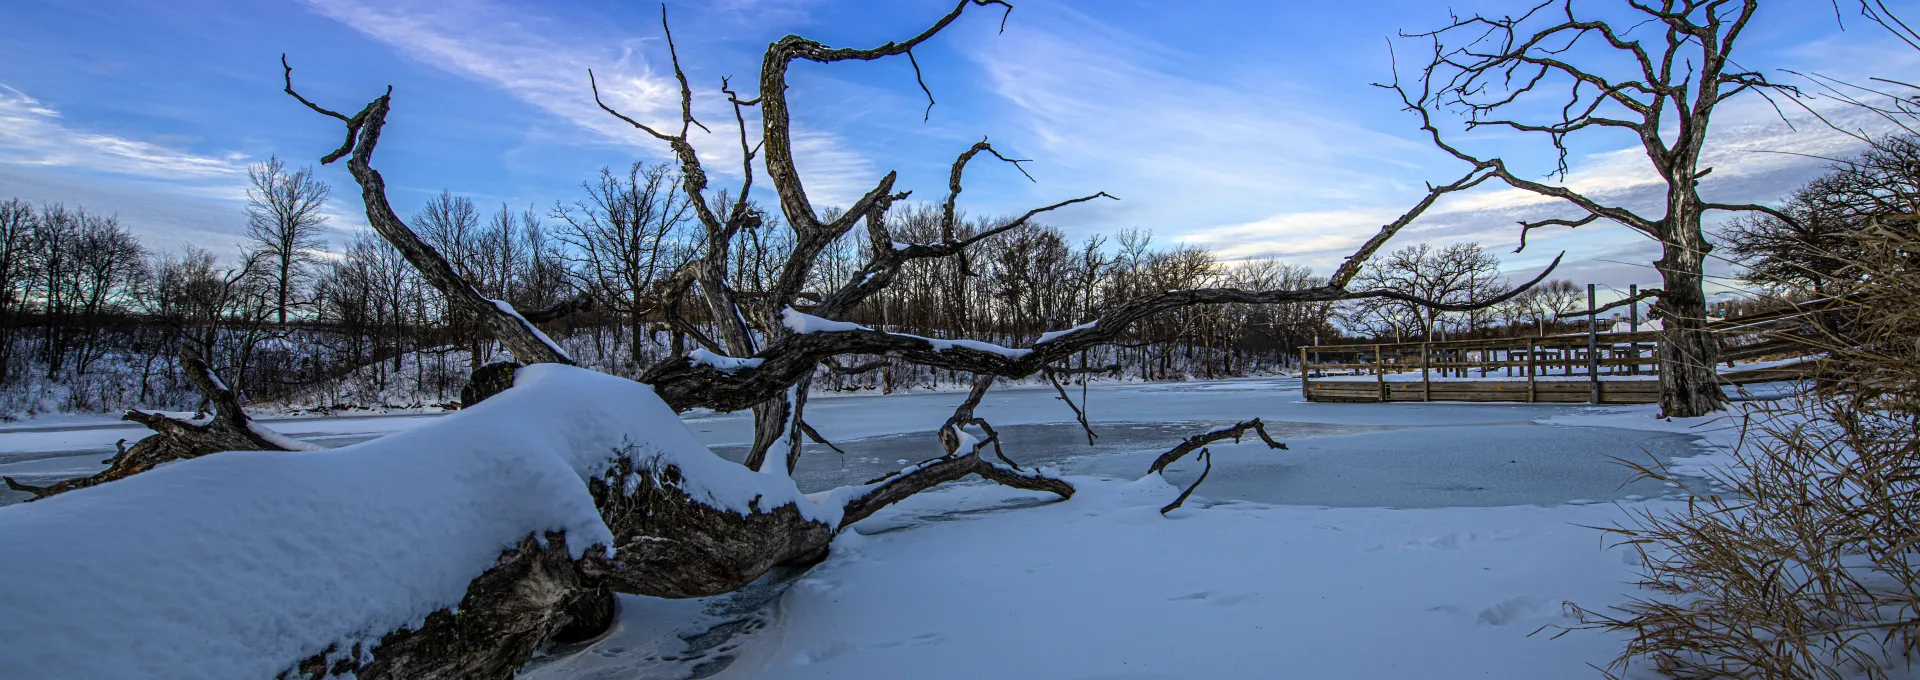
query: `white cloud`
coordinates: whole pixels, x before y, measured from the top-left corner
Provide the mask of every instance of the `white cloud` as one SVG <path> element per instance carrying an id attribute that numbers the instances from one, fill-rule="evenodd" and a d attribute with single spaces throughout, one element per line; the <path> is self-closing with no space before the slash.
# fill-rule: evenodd
<path id="1" fill-rule="evenodd" d="M 1763 99 L 1748 97 L 1728 102 L 1719 109 L 1700 167 L 1714 169 L 1701 183 L 1706 200 L 1734 204 L 1774 202 L 1786 193 L 1824 170 L 1830 159 L 1857 153 L 1861 142 L 1789 107 L 1787 123 Z M 1421 193 L 1415 189 L 1380 194 L 1386 201 L 1369 201 L 1360 207 L 1330 211 L 1294 210 L 1243 223 L 1191 232 L 1188 240 L 1213 246 L 1228 258 L 1281 254 L 1323 270 L 1331 267 L 1384 224 L 1415 204 Z M 1400 234 L 1399 241 L 1477 241 L 1490 247 L 1512 248 L 1520 234 L 1516 222 L 1553 216 L 1576 217 L 1582 213 L 1562 201 L 1491 182 L 1479 189 L 1444 198 Z M 1637 146 L 1575 156 L 1565 180 L 1545 182 L 1567 186 L 1605 204 L 1625 207 L 1653 219 L 1663 215 L 1664 182 L 1653 170 L 1643 150 Z M 1514 260 L 1542 260 L 1563 249 L 1570 250 L 1569 274 L 1593 267 L 1596 275 L 1623 276 L 1631 272 L 1622 265 L 1590 261 L 1581 254 L 1600 251 L 1636 254 L 1641 262 L 1658 258 L 1658 246 L 1638 233 L 1602 221 L 1578 230 L 1550 228 L 1530 233 L 1527 254 Z M 1857 108 L 1824 105 L 1822 113 L 1840 125 L 1873 133 L 1891 133 L 1893 125 Z"/>
<path id="2" fill-rule="evenodd" d="M 0 84 L 0 163 L 27 166 L 42 166 L 165 179 L 218 179 L 235 177 L 244 171 L 243 157 L 238 154 L 211 156 L 189 153 L 154 143 L 72 128 L 66 125 L 58 111 L 16 89 Z"/>
<path id="3" fill-rule="evenodd" d="M 517 99 L 611 140 L 659 150 L 660 143 L 597 108 L 588 84 L 588 69 L 592 69 L 607 104 L 651 126 L 678 128 L 678 90 L 670 71 L 658 74 L 638 51 L 639 41 L 558 41 L 552 36 L 577 35 L 577 31 L 555 29 L 548 20 L 476 0 L 441 2 L 363 2 L 359 0 L 308 0 L 316 11 L 429 66 L 501 88 Z"/>
<path id="4" fill-rule="evenodd" d="M 1410 141 L 1359 126 L 1322 107 L 1295 81 L 1221 84 L 1202 79 L 1213 71 L 1173 50 L 1067 10 L 1049 7 L 1045 19 L 1014 22 L 1003 35 L 970 47 L 971 56 L 984 70 L 989 88 L 1024 115 L 1017 121 L 1020 151 L 1045 161 L 1035 171 L 1072 177 L 1075 183 L 1103 188 L 1127 200 L 1121 209 L 1140 226 L 1160 225 L 1163 236 L 1182 236 L 1164 225 L 1242 224 L 1259 219 L 1281 204 L 1312 212 L 1337 209 L 1395 188 L 1410 167 L 1404 157 L 1422 149 Z"/>
<path id="5" fill-rule="evenodd" d="M 680 128 L 679 87 L 663 57 L 657 70 L 641 50 L 649 42 L 663 38 L 625 39 L 593 35 L 593 31 L 565 25 L 524 7 L 506 8 L 480 0 L 445 2 L 369 2 L 361 0 L 307 0 L 318 12 L 429 66 L 499 88 L 516 99 L 610 141 L 629 145 L 654 158 L 671 158 L 667 145 L 601 110 L 594 101 L 586 73 L 592 69 L 606 104 L 641 122 L 671 135 Z M 793 145 L 816 205 L 850 204 L 877 181 L 870 162 L 829 132 L 794 129 Z M 740 159 L 732 109 L 712 86 L 694 83 L 696 116 L 713 130 L 709 133 L 696 126 L 688 131 L 707 171 L 718 178 L 740 181 Z M 748 108 L 747 126 L 754 133 L 759 122 Z M 693 58 L 684 44 L 680 56 L 684 66 Z M 780 11 L 799 11 L 788 2 L 779 2 Z M 729 5 L 712 10 L 738 12 L 744 8 Z M 653 49 L 664 57 L 664 46 L 656 44 Z"/>

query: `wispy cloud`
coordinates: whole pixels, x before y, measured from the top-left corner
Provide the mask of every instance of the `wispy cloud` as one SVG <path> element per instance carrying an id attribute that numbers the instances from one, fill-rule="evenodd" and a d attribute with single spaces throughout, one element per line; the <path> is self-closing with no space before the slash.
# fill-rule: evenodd
<path id="1" fill-rule="evenodd" d="M 371 2 L 360 0 L 307 0 L 316 11 L 429 66 L 498 88 L 520 101 L 607 140 L 625 144 L 653 158 L 670 158 L 666 145 L 601 110 L 593 100 L 586 73 L 592 68 L 605 102 L 626 115 L 655 128 L 670 132 L 679 130 L 679 87 L 663 57 L 657 69 L 644 52 L 649 43 L 661 38 L 618 38 L 560 22 L 526 7 L 508 8 L 480 0 L 445 2 Z M 852 202 L 872 183 L 872 164 L 828 131 L 794 131 L 796 154 L 819 205 Z M 705 121 L 724 121 L 709 134 L 697 126 L 688 131 L 709 173 L 738 182 L 740 165 L 732 109 L 710 88 L 696 87 L 696 116 Z M 685 44 L 680 52 L 684 64 L 691 59 Z M 775 4 L 784 11 L 798 11 L 785 2 Z M 653 50 L 664 57 L 665 47 L 655 44 Z M 749 111 L 748 126 L 758 124 Z"/>
<path id="2" fill-rule="evenodd" d="M 557 30 L 552 21 L 521 9 L 511 9 L 476 0 L 441 2 L 364 2 L 360 0 L 307 0 L 316 11 L 429 66 L 502 89 L 516 99 L 611 140 L 651 148 L 659 144 L 599 109 L 593 101 L 586 72 L 593 69 L 605 101 L 626 114 L 650 125 L 677 124 L 678 91 L 669 72 L 656 74 L 639 50 L 641 40 L 556 40 L 557 35 L 579 36 L 578 30 Z"/>
<path id="3" fill-rule="evenodd" d="M 244 157 L 238 154 L 211 156 L 180 151 L 160 144 L 69 127 L 57 110 L 14 88 L 0 84 L 0 163 L 28 166 L 42 166 L 163 179 L 200 179 L 237 177 L 244 169 Z"/>
<path id="4" fill-rule="evenodd" d="M 1223 84 L 1204 79 L 1211 72 L 1188 56 L 1085 16 L 1050 7 L 1045 20 L 1030 19 L 1009 26 L 1005 35 L 972 47 L 971 56 L 984 70 L 990 89 L 1022 112 L 1022 151 L 1045 161 L 1037 170 L 1061 172 L 1126 198 L 1125 218 L 1172 236 L 1166 225 L 1247 224 L 1283 205 L 1309 211 L 1333 210 L 1391 188 L 1408 167 L 1402 158 L 1416 146 L 1406 140 L 1360 127 L 1313 105 L 1295 82 Z"/>
<path id="5" fill-rule="evenodd" d="M 1792 189 L 1822 172 L 1830 160 L 1858 152 L 1863 144 L 1804 113 L 1788 112 L 1786 121 L 1764 100 L 1749 98 L 1722 105 L 1700 165 L 1713 171 L 1701 184 L 1706 200 L 1734 204 L 1775 202 Z M 1337 211 L 1284 211 L 1259 220 L 1192 232 L 1190 239 L 1216 247 L 1226 257 L 1279 255 L 1322 269 L 1330 268 L 1382 225 L 1413 205 L 1421 193 L 1416 189 L 1384 194 L 1384 198 Z M 1445 198 L 1401 234 L 1402 242 L 1478 242 L 1503 251 L 1515 247 L 1519 236 L 1517 221 L 1579 216 L 1581 212 L 1560 200 L 1491 183 L 1473 192 Z M 1649 262 L 1659 256 L 1659 244 L 1611 223 L 1601 222 L 1576 230 L 1549 228 L 1531 233 L 1526 255 L 1508 257 L 1520 265 L 1540 264 L 1563 249 L 1575 254 L 1563 273 L 1651 281 L 1658 278 L 1649 265 L 1626 265 L 1619 262 Z M 1656 220 L 1664 214 L 1664 182 L 1653 170 L 1643 150 L 1636 146 L 1575 156 L 1565 179 L 1548 182 L 1567 186 L 1608 205 L 1624 207 Z M 1876 133 L 1892 132 L 1892 125 L 1862 110 L 1826 105 L 1824 115 L 1844 126 Z M 1583 256 L 1597 251 L 1614 255 L 1606 261 Z M 1711 213 L 1710 221 L 1726 220 L 1731 214 Z"/>

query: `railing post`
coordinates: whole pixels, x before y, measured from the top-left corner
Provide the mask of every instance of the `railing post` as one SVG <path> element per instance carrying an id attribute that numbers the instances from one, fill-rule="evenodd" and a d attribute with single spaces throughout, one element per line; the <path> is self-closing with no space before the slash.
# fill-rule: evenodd
<path id="1" fill-rule="evenodd" d="M 1629 375 L 1637 375 L 1638 371 L 1640 358 L 1637 338 L 1638 328 L 1638 301 L 1629 305 L 1630 337 L 1629 347 L 1630 361 L 1628 368 Z M 1638 297 L 1637 284 L 1630 284 L 1629 297 Z"/>
<path id="2" fill-rule="evenodd" d="M 1386 382 L 1384 378 L 1384 358 L 1381 345 L 1376 344 L 1374 347 L 1375 351 L 1375 372 L 1379 388 L 1380 402 L 1387 402 L 1389 396 L 1387 390 Z"/>
<path id="3" fill-rule="evenodd" d="M 1423 389 L 1423 401 L 1431 401 L 1431 387 L 1429 371 L 1429 347 L 1430 343 L 1422 343 L 1421 348 L 1421 365 Z"/>
<path id="4" fill-rule="evenodd" d="M 1590 283 L 1588 287 L 1589 317 L 1588 357 L 1590 384 L 1590 403 L 1597 404 L 1601 402 L 1601 389 L 1598 370 L 1599 364 L 1597 339 L 1596 284 Z"/>
<path id="5" fill-rule="evenodd" d="M 1300 372 L 1302 383 L 1302 394 L 1303 400 L 1311 400 L 1309 385 L 1310 376 L 1308 368 L 1308 348 L 1303 346 L 1300 350 Z"/>
<path id="6" fill-rule="evenodd" d="M 1529 338 L 1527 342 L 1527 362 L 1526 371 L 1528 390 L 1528 402 L 1532 403 L 1536 401 L 1535 377 L 1536 373 L 1537 339 Z"/>

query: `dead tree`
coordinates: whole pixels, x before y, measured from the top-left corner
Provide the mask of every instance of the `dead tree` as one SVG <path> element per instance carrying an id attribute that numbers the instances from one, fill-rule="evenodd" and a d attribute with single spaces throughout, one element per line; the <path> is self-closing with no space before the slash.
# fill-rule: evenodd
<path id="1" fill-rule="evenodd" d="M 160 464 L 224 451 L 251 450 L 283 451 L 296 449 L 300 444 L 253 423 L 241 407 L 237 397 L 200 358 L 188 354 L 181 357 L 182 370 L 207 398 L 214 411 L 213 417 L 206 423 L 194 423 L 155 413 L 129 409 L 121 419 L 141 423 L 155 432 L 128 447 L 121 440 L 119 453 L 107 461 L 109 469 L 90 476 L 65 480 L 46 486 L 25 485 L 8 476 L 3 480 L 9 488 L 34 494 L 34 500 L 77 489 L 91 487 L 147 471 Z"/>
<path id="2" fill-rule="evenodd" d="M 969 248 L 1052 210 L 1109 196 L 1097 193 L 1057 202 L 964 237 L 956 226 L 962 175 L 969 161 L 984 153 L 1019 167 L 984 140 L 963 151 L 953 163 L 936 242 L 896 243 L 888 227 L 887 211 L 908 193 L 896 190 L 891 172 L 836 219 L 822 219 L 810 203 L 791 153 L 786 73 L 795 60 L 828 63 L 907 55 L 976 5 L 1006 5 L 995 0 L 959 0 L 950 12 L 913 38 L 868 49 L 833 48 L 793 35 L 771 44 L 763 61 L 758 98 L 742 99 L 724 80 L 721 89 L 735 109 L 745 176 L 739 191 L 710 205 L 707 175 L 686 133 L 694 126 L 692 90 L 673 56 L 681 97 L 679 129 L 664 131 L 603 108 L 669 146 L 679 161 L 684 194 L 707 238 L 699 257 L 673 273 L 653 292 L 662 317 L 700 344 L 702 349 L 649 366 L 640 379 L 676 411 L 701 406 L 727 411 L 754 409 L 757 435 L 744 474 L 785 476 L 801 454 L 803 437 L 823 440 L 803 417 L 810 377 L 844 355 L 866 355 L 971 373 L 977 377 L 969 397 L 938 431 L 944 453 L 862 486 L 839 488 L 812 502 L 831 511 L 813 518 L 797 504 L 757 503 L 746 512 L 724 511 L 696 501 L 685 492 L 688 472 L 637 451 L 622 452 L 613 467 L 587 486 L 616 542 L 611 558 L 583 560 L 570 566 L 581 578 L 541 578 L 557 592 L 536 616 L 515 616 L 517 633 L 493 654 L 521 659 L 563 615 L 559 610 L 602 601 L 575 591 L 613 591 L 664 597 L 704 597 L 738 589 L 778 565 L 811 563 L 824 557 L 833 534 L 893 503 L 946 482 L 974 475 L 1008 486 L 1069 497 L 1075 490 L 1066 482 L 1018 465 L 1001 450 L 992 426 L 972 413 L 996 378 L 1065 370 L 1069 356 L 1120 338 L 1131 325 L 1166 312 L 1199 305 L 1303 303 L 1386 297 L 1458 312 L 1498 304 L 1526 287 L 1474 304 L 1446 304 L 1391 290 L 1350 291 L 1347 287 L 1369 257 L 1443 195 L 1480 185 L 1491 175 L 1478 169 L 1457 181 L 1432 188 L 1414 208 L 1379 230 L 1320 287 L 1260 291 L 1220 288 L 1161 292 L 1116 304 L 1073 330 L 1048 334 L 1028 348 L 882 332 L 840 321 L 856 304 L 890 285 L 905 264 L 925 258 L 968 258 Z M 322 163 L 345 158 L 365 200 L 369 222 L 455 305 L 474 314 L 524 363 L 567 362 L 566 356 L 511 306 L 484 299 L 393 213 L 371 160 L 391 107 L 391 88 L 351 117 L 322 107 L 295 93 L 287 66 L 286 92 L 308 108 L 347 124 L 347 140 Z M 728 250 L 735 234 L 762 221 L 747 199 L 755 174 L 754 159 L 764 152 L 766 170 L 796 243 L 771 289 L 751 304 L 730 285 Z M 338 651 L 343 662 L 314 661 L 310 669 L 361 668 L 360 676 L 488 674 L 465 658 L 433 658 L 434 651 L 382 647 L 366 655 Z M 872 258 L 842 286 L 822 295 L 807 315 L 792 308 L 823 250 L 837 238 L 864 225 Z M 705 305 L 717 337 L 709 337 L 680 313 L 690 305 Z M 456 630 L 478 626 L 429 619 L 430 634 L 470 645 Z M 506 554 L 495 571 L 516 569 L 539 555 L 524 549 Z M 760 107 L 760 140 L 752 142 L 743 109 Z"/>
<path id="3" fill-rule="evenodd" d="M 1741 94 L 1791 90 L 1737 64 L 1732 57 L 1735 44 L 1757 10 L 1759 0 L 1667 0 L 1626 3 L 1645 20 L 1632 27 L 1652 26 L 1662 38 L 1650 47 L 1606 20 L 1578 17 L 1570 0 L 1549 0 L 1518 16 L 1456 18 L 1441 30 L 1401 35 L 1431 41 L 1432 55 L 1411 87 L 1396 79 L 1380 86 L 1396 91 L 1436 147 L 1515 188 L 1565 202 L 1578 211 L 1573 217 L 1520 222 L 1522 249 L 1528 232 L 1541 227 L 1579 227 L 1599 221 L 1618 223 L 1660 242 L 1663 256 L 1653 264 L 1664 279 L 1653 310 L 1663 321 L 1660 357 L 1661 407 L 1666 416 L 1696 417 L 1720 408 L 1724 402 L 1715 371 L 1718 347 L 1707 329 L 1703 266 L 1712 248 L 1702 232 L 1702 216 L 1711 211 L 1757 211 L 1788 219 L 1770 207 L 1709 202 L 1700 195 L 1699 183 L 1712 169 L 1699 167 L 1711 119 L 1719 104 Z M 1635 135 L 1664 184 L 1663 215 L 1648 216 L 1566 187 L 1533 180 L 1514 173 L 1502 158 L 1477 155 L 1443 135 L 1434 118 L 1443 111 L 1464 116 L 1466 131 L 1488 128 L 1545 135 L 1558 155 L 1557 174 L 1565 179 L 1568 135 L 1602 129 L 1622 130 Z M 1551 97 L 1558 114 L 1529 121 L 1515 115 Z"/>

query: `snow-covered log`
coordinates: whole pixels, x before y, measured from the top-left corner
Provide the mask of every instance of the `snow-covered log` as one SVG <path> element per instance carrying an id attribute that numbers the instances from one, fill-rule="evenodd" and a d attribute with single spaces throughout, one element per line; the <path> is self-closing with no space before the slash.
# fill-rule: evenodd
<path id="1" fill-rule="evenodd" d="M 109 484 L 0 509 L 0 602 L 8 603 L 0 625 L 0 668 L 29 669 L 36 677 L 270 677 L 324 654 L 324 665 L 373 677 L 505 677 L 539 645 L 597 608 L 611 537 L 586 484 L 613 467 L 621 451 L 654 441 L 663 429 L 691 437 L 645 385 L 572 367 L 542 365 L 522 369 L 516 387 L 468 409 L 381 439 L 325 451 L 236 451 L 182 460 Z M 722 462 L 703 449 L 691 453 Z"/>
<path id="2" fill-rule="evenodd" d="M 204 422 L 192 422 L 157 413 L 129 410 L 122 418 L 147 426 L 155 432 L 108 459 L 109 469 L 90 476 L 66 480 L 45 486 L 25 485 L 9 477 L 1 478 L 9 488 L 34 494 L 36 500 L 57 494 L 118 480 L 150 470 L 162 464 L 224 451 L 245 450 L 291 451 L 313 449 L 311 445 L 291 439 L 251 421 L 239 403 L 238 398 L 200 358 L 185 354 L 181 359 L 183 372 L 205 395 L 214 415 Z"/>

